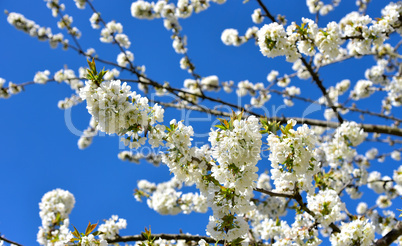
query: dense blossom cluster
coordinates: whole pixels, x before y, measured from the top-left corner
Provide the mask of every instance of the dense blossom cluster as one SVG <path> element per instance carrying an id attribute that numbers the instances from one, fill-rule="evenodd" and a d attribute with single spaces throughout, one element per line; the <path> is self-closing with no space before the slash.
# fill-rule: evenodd
<path id="1" fill-rule="evenodd" d="M 367 133 L 362 130 L 356 122 L 345 122 L 337 128 L 332 140 L 323 144 L 322 148 L 326 156 L 325 161 L 326 159 L 327 164 L 334 168 L 338 167 L 338 166 L 342 160 L 351 161 L 356 155 L 356 150 L 352 147 L 360 144 L 367 137 Z"/>
<path id="2" fill-rule="evenodd" d="M 104 240 L 109 239 L 114 239 L 119 235 L 119 231 L 126 228 L 127 224 L 126 220 L 118 217 L 117 215 L 112 215 L 112 216 L 109 220 L 105 220 L 104 224 L 99 225 L 98 231 L 102 232 L 99 237 Z"/>
<path id="3" fill-rule="evenodd" d="M 242 216 L 253 209 L 250 200 L 253 196 L 253 190 L 256 186 L 256 182 L 258 177 L 257 173 L 258 169 L 256 165 L 261 158 L 260 154 L 262 142 L 261 140 L 262 136 L 260 132 L 261 125 L 256 117 L 250 115 L 247 120 L 231 119 L 230 123 L 222 125 L 220 129 L 211 132 L 209 138 L 211 145 L 211 153 L 216 162 L 212 162 L 211 175 L 215 181 L 215 185 L 218 183 L 223 186 L 216 187 L 214 193 L 209 192 L 208 200 L 214 204 L 209 204 L 214 212 L 207 227 L 207 233 L 216 239 L 232 241 L 237 238 L 245 236 L 249 227 Z"/>
<path id="4" fill-rule="evenodd" d="M 111 134 L 116 133 L 122 136 L 132 130 L 137 136 L 131 136 L 136 140 L 138 140 L 138 132 L 143 132 L 148 126 L 148 124 L 153 124 L 157 121 L 163 121 L 163 109 L 162 109 L 156 105 L 152 109 L 148 104 L 148 99 L 130 91 L 131 87 L 117 80 L 118 81 L 112 81 L 104 82 L 98 85 L 92 81 L 87 81 L 85 87 L 82 88 L 79 93 L 82 99 L 87 101 L 87 108 L 90 113 L 98 124 L 97 128 L 102 131 Z"/>
<path id="5" fill-rule="evenodd" d="M 363 246 L 367 246 L 372 245 L 374 238 L 374 227 L 370 221 L 362 219 L 358 219 L 348 223 L 346 223 L 341 226 L 341 233 L 336 234 L 332 234 L 330 238 L 331 243 L 336 246 L 345 245 L 351 245 L 355 244 Z"/>
<path id="6" fill-rule="evenodd" d="M 288 24 L 284 16 L 273 17 L 262 5 L 251 13 L 252 26 L 242 35 L 234 27 L 223 30 L 220 38 L 224 45 L 239 46 L 253 39 L 262 54 L 270 58 L 285 56 L 294 74 L 280 74 L 275 70 L 269 70 L 265 83 L 242 80 L 236 83 L 232 81 L 221 81 L 217 75 L 202 76 L 195 73 L 195 66 L 188 55 L 187 36 L 182 35 L 179 20 L 208 9 L 212 3 L 224 4 L 227 0 L 180 0 L 173 2 L 162 0 L 154 2 L 137 0 L 131 4 L 131 16 L 140 19 L 163 19 L 164 28 L 172 32 L 172 49 L 181 56 L 180 67 L 192 76 L 184 80 L 183 88 L 172 88 L 168 82 L 160 84 L 145 76 L 145 66 L 135 66 L 129 37 L 123 33 L 123 25 L 113 20 L 108 22 L 91 6 L 93 13 L 89 20 L 93 29 L 100 29 L 100 42 L 117 44 L 120 51 L 115 62 L 110 62 L 116 67 L 97 77 L 90 62 L 90 69 L 80 68 L 78 78 L 73 70 L 65 68 L 57 71 L 52 78 L 50 70 L 38 71 L 30 83 L 45 84 L 50 81 L 65 82 L 76 93 L 58 102 L 59 108 L 66 109 L 85 101 L 91 118 L 89 125 L 78 141 L 78 147 L 85 150 L 99 132 L 118 135 L 125 146 L 134 149 L 147 145 L 154 149 L 163 147 L 165 151 L 146 155 L 124 150 L 117 155 L 119 159 L 136 163 L 143 159 L 155 165 L 166 164 L 173 176 L 169 181 L 157 184 L 146 180 L 139 180 L 133 196 L 139 201 L 145 199 L 148 207 L 163 215 L 194 212 L 205 213 L 211 208 L 212 214 L 206 227 L 206 234 L 214 239 L 235 244 L 270 243 L 274 245 L 319 245 L 326 237 L 334 245 L 372 245 L 376 234 L 384 236 L 396 226 L 398 221 L 394 212 L 389 209 L 402 194 L 401 148 L 394 147 L 389 153 L 384 153 L 381 148 L 370 148 L 362 155 L 358 146 L 366 140 L 388 143 L 391 147 L 401 142 L 383 138 L 377 133 L 367 134 L 377 130 L 376 126 L 360 124 L 342 117 L 351 111 L 395 121 L 387 130 L 397 130 L 401 121 L 390 110 L 402 105 L 402 85 L 399 44 L 393 47 L 389 42 L 393 33 L 402 34 L 402 2 L 390 3 L 381 10 L 381 18 L 372 18 L 364 13 L 370 0 L 356 0 L 359 11 L 348 13 L 337 22 L 332 21 L 320 26 L 318 20 L 339 5 L 340 0 L 335 0 L 327 4 L 319 0 L 306 0 L 308 11 L 317 16 L 316 20 L 302 18 L 300 23 L 292 22 Z M 198 146 L 193 141 L 196 132 L 193 127 L 175 119 L 164 123 L 164 109 L 158 104 L 150 105 L 148 98 L 136 92 L 125 82 L 118 80 L 120 73 L 128 70 L 137 77 L 138 88 L 146 93 L 153 88 L 158 96 L 173 94 L 179 97 L 172 103 L 161 103 L 181 108 L 196 108 L 203 98 L 232 106 L 204 94 L 221 91 L 250 99 L 250 104 L 240 108 L 243 112 L 222 120 L 208 133 L 209 145 Z M 75 203 L 74 196 L 67 191 L 57 189 L 45 194 L 40 204 L 42 224 L 36 238 L 41 245 L 64 245 L 75 236 L 69 230 L 69 215 Z M 98 55 L 92 47 L 83 52 L 76 41 L 82 33 L 73 25 L 73 17 L 63 13 L 66 7 L 57 0 L 44 0 L 54 16 L 60 18 L 56 25 L 72 37 L 77 47 L 70 45 L 62 34 L 53 34 L 50 28 L 42 27 L 18 13 L 6 12 L 8 23 L 42 41 L 47 40 L 53 49 L 60 43 L 64 48 L 72 47 L 85 57 L 97 59 Z M 287 108 L 294 106 L 296 99 L 324 107 L 323 116 L 328 121 L 335 119 L 340 123 L 322 121 L 311 128 L 290 118 L 272 121 L 254 116 L 251 109 L 264 107 L 277 94 Z M 355 57 L 373 55 L 376 63 L 364 72 L 364 78 L 353 81 L 346 79 L 325 88 L 319 73 L 319 68 Z M 127 226 L 127 221 L 114 215 L 98 227 L 100 235 L 87 234 L 79 239 L 80 245 L 107 245 L 107 240 L 119 239 L 119 231 Z M 293 78 L 302 80 L 311 79 L 320 87 L 322 94 L 316 101 L 302 97 L 302 85 L 294 85 Z M 361 110 L 354 104 L 348 108 L 349 99 L 355 103 L 381 93 L 383 97 L 381 113 Z M 361 201 L 356 208 L 357 216 L 350 213 L 341 199 L 346 192 L 348 199 L 360 199 L 367 190 L 378 195 L 372 205 Z M 18 85 L 0 78 L 0 98 L 7 98 L 22 91 L 25 85 Z M 399 165 L 391 174 L 385 175 L 369 168 L 374 161 L 383 162 L 390 157 Z M 160 238 L 148 245 L 187 245 L 185 240 L 167 240 Z M 74 0 L 77 7 L 83 9 L 90 3 L 85 0 Z M 193 185 L 200 191 L 185 193 L 182 188 Z M 296 209 L 294 220 L 286 216 L 289 209 Z M 205 240 L 200 240 L 199 245 L 208 245 Z M 269 156 L 261 158 L 264 149 Z M 262 194 L 255 198 L 255 190 Z M 398 242 L 402 246 L 402 236 Z M 265 24 L 268 19 L 273 23 Z"/>
<path id="7" fill-rule="evenodd" d="M 39 205 L 40 211 L 39 215 L 42 221 L 42 225 L 39 229 L 37 236 L 37 240 L 40 245 L 53 245 L 52 241 L 60 241 L 60 245 L 70 240 L 71 236 L 69 228 L 69 215 L 73 208 L 75 203 L 75 199 L 73 195 L 69 192 L 61 189 L 57 189 L 47 193 L 43 196 L 41 201 Z"/>
<path id="8" fill-rule="evenodd" d="M 328 189 L 326 190 L 320 190 L 317 194 L 313 195 L 308 195 L 307 200 L 308 208 L 315 213 L 315 219 L 324 226 L 327 226 L 337 220 L 341 219 L 341 213 L 345 207 L 338 195 L 336 191 Z"/>
<path id="9" fill-rule="evenodd" d="M 275 190 L 281 193 L 292 193 L 294 190 L 296 185 L 302 189 L 311 192 L 312 186 L 312 178 L 319 170 L 319 163 L 314 158 L 315 145 L 317 141 L 317 139 L 313 131 L 310 130 L 307 125 L 299 126 L 296 131 L 292 128 L 296 125 L 296 121 L 289 121 L 283 136 L 278 136 L 275 134 L 270 134 L 268 137 L 268 144 L 270 147 L 270 152 L 269 159 L 271 162 L 272 172 L 272 180 L 274 180 Z"/>
<path id="10" fill-rule="evenodd" d="M 391 3 L 382 10 L 383 17 L 376 21 L 372 20 L 369 16 L 365 16 L 357 12 L 353 12 L 345 16 L 339 23 L 333 22 L 328 23 L 326 28 L 319 29 L 316 23 L 309 19 L 303 18 L 300 26 L 294 22 L 286 28 L 282 25 L 275 22 L 268 25 L 264 25 L 258 32 L 258 43 L 262 54 L 268 57 L 285 56 L 289 62 L 294 62 L 303 54 L 309 56 L 313 56 L 316 52 L 316 47 L 326 58 L 333 59 L 338 57 L 340 48 L 343 44 L 345 39 L 350 39 L 346 47 L 350 54 L 360 55 L 369 54 L 374 46 L 380 46 L 387 38 L 387 33 L 400 30 L 400 22 L 397 18 L 402 11 L 401 3 Z M 315 13 L 319 10 L 323 16 L 332 7 L 325 7 L 330 5 L 323 5 L 322 1 L 310 0 L 306 0 L 311 13 Z"/>
<path id="11" fill-rule="evenodd" d="M 150 208 L 156 211 L 161 214 L 169 214 L 174 215 L 180 213 L 188 214 L 192 212 L 192 211 L 201 213 L 205 213 L 208 209 L 207 202 L 205 197 L 199 194 L 193 193 L 184 193 L 176 191 L 182 187 L 182 182 L 174 178 L 167 182 L 161 183 L 157 185 L 149 182 L 145 180 L 140 180 L 138 183 L 138 189 L 135 194 L 137 200 L 141 201 L 142 197 L 147 197 L 147 203 Z"/>

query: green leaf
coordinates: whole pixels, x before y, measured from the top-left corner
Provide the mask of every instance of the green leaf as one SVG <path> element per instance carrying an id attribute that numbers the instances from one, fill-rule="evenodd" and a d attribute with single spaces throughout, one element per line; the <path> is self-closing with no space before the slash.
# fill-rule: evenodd
<path id="1" fill-rule="evenodd" d="M 73 226 L 74 230 L 72 233 L 76 238 L 81 239 L 81 236 L 79 232 L 75 227 L 76 226 Z"/>
<path id="2" fill-rule="evenodd" d="M 91 224 L 90 221 L 87 227 L 85 232 L 85 236 L 87 236 L 96 228 L 97 224 L 98 223 L 94 224 Z"/>
<path id="3" fill-rule="evenodd" d="M 221 125 L 216 125 L 214 126 L 222 130 L 227 130 L 227 128 L 225 126 Z"/>
<path id="4" fill-rule="evenodd" d="M 98 231 L 93 232 L 95 233 L 91 233 L 95 236 L 98 236 L 102 234 L 104 234 L 104 232 Z"/>

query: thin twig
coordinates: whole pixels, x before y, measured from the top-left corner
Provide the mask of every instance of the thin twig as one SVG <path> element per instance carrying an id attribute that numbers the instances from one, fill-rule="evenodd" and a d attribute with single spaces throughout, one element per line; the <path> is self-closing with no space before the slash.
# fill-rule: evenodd
<path id="1" fill-rule="evenodd" d="M 152 234 L 151 237 L 157 239 L 162 238 L 160 239 L 171 240 L 179 240 L 192 241 L 197 242 L 203 239 L 204 240 L 208 243 L 214 244 L 217 243 L 224 243 L 220 241 L 217 241 L 209 237 L 205 236 L 194 235 L 180 234 Z M 123 236 L 112 240 L 108 240 L 108 243 L 129 242 L 136 241 L 146 241 L 147 239 L 141 234 L 142 235 Z"/>
<path id="2" fill-rule="evenodd" d="M 1 240 L 11 244 L 13 244 L 17 246 L 23 246 L 23 245 L 16 242 L 12 241 L 8 239 L 3 236 L 0 235 L 0 242 Z"/>

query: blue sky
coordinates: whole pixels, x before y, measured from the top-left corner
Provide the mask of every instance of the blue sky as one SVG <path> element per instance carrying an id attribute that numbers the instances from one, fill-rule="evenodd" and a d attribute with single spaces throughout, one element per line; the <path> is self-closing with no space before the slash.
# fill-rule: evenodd
<path id="1" fill-rule="evenodd" d="M 74 93 L 64 84 L 51 83 L 44 86 L 36 85 L 27 87 L 25 92 L 5 100 L 0 100 L 0 158 L 1 172 L 0 233 L 25 245 L 35 244 L 40 221 L 38 204 L 44 193 L 56 188 L 68 189 L 76 197 L 76 205 L 71 214 L 70 222 L 82 231 L 89 222 L 100 222 L 115 214 L 128 220 L 128 227 L 120 233 L 126 235 L 137 234 L 150 225 L 153 232 L 178 233 L 181 228 L 184 232 L 205 234 L 208 214 L 197 214 L 173 216 L 161 216 L 147 207 L 145 202 L 137 203 L 132 195 L 138 179 L 147 179 L 153 182 L 167 181 L 170 177 L 166 166 L 156 168 L 146 163 L 139 165 L 123 162 L 117 159 L 119 141 L 116 136 L 95 137 L 93 145 L 84 150 L 78 150 L 77 143 L 79 137 L 71 133 L 65 123 L 64 111 L 57 108 L 57 102 Z M 242 35 L 253 24 L 250 16 L 257 5 L 256 1 L 252 0 L 245 5 L 238 1 L 231 1 L 223 5 L 213 5 L 209 10 L 182 21 L 183 31 L 188 37 L 189 55 L 196 65 L 196 72 L 204 76 L 217 75 L 221 81 L 232 80 L 236 82 L 247 79 L 253 82 L 266 82 L 266 76 L 272 69 L 280 71 L 281 75 L 292 72 L 291 67 L 282 57 L 274 60 L 262 56 L 252 41 L 238 48 L 223 45 L 219 39 L 224 28 L 237 28 Z M 108 1 L 95 0 L 94 5 L 106 21 L 115 20 L 124 24 L 124 33 L 128 35 L 132 43 L 130 50 L 134 53 L 136 65 L 146 65 L 148 76 L 157 81 L 169 81 L 173 86 L 180 87 L 184 79 L 191 77 L 179 68 L 180 56 L 175 53 L 171 44 L 170 33 L 164 28 L 161 20 L 146 21 L 132 18 L 130 14 L 131 1 L 123 0 Z M 51 49 L 48 43 L 38 41 L 10 26 L 6 20 L 6 14 L 1 14 L 0 19 L 0 55 L 0 77 L 15 83 L 32 81 L 35 73 L 47 69 L 53 74 L 66 65 L 77 72 L 78 67 L 86 65 L 86 59 L 71 50 Z M 65 0 L 66 12 L 74 17 L 74 23 L 83 33 L 80 42 L 84 49 L 93 47 L 103 59 L 115 61 L 118 53 L 118 47 L 99 42 L 99 30 L 92 30 L 88 19 L 92 13 L 89 8 L 78 10 L 71 0 Z M 1 0 L 0 9 L 21 13 L 41 26 L 48 26 L 57 34 L 56 20 L 42 0 L 21 1 Z M 373 58 L 365 58 L 354 62 L 350 61 L 322 70 L 326 87 L 349 77 L 353 83 L 362 78 L 366 67 L 374 64 Z M 285 15 L 289 21 L 301 22 L 301 16 L 315 18 L 308 11 L 304 1 L 298 0 L 266 1 L 272 13 Z M 84 131 L 90 118 L 84 104 L 72 108 L 72 122 L 77 129 Z M 344 0 L 336 10 L 320 20 L 321 26 L 332 20 L 338 20 L 354 7 L 354 1 Z M 295 79 L 292 83 L 313 98 L 317 98 L 319 91 L 311 82 Z M 279 112 L 287 116 L 297 115 L 307 105 L 297 104 L 292 108 L 287 108 Z M 379 17 L 379 6 L 388 1 L 373 0 L 368 12 L 375 17 Z M 203 124 L 194 122 L 196 132 L 205 133 L 211 128 L 211 123 Z M 177 110 L 168 110 L 165 116 L 166 122 L 181 115 Z M 379 101 L 365 101 L 365 108 L 380 109 Z M 273 106 L 282 104 L 281 97 L 275 97 L 268 103 Z M 229 95 L 219 94 L 221 98 L 236 102 L 234 94 Z M 268 169 L 270 164 L 266 161 L 260 166 L 260 170 Z M 121 78 L 134 78 L 129 74 L 122 73 Z M 401 116 L 401 111 L 397 108 L 394 115 Z M 317 112 L 313 117 L 319 118 L 323 115 Z M 243 98 L 244 102 L 248 103 L 249 98 Z M 356 115 L 348 119 L 358 119 Z M 366 200 L 374 200 L 369 195 Z"/>

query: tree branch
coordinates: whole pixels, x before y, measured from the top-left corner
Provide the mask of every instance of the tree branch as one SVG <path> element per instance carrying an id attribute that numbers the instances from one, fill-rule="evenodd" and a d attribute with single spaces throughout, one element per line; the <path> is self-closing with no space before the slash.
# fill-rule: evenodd
<path id="1" fill-rule="evenodd" d="M 393 242 L 400 236 L 402 235 L 402 221 L 398 221 L 398 222 L 394 229 L 393 229 L 383 237 L 377 240 L 374 245 L 379 246 L 387 246 L 391 244 Z"/>
<path id="2" fill-rule="evenodd" d="M 323 85 L 323 84 L 318 75 L 313 69 L 311 65 L 303 58 L 305 57 L 301 57 L 300 59 L 309 72 L 312 77 L 313 81 L 315 82 L 321 91 L 326 100 L 328 104 L 332 109 L 336 115 L 340 123 L 343 123 L 344 120 L 343 119 L 340 115 L 337 109 L 333 103 L 327 92 L 326 88 Z"/>
<path id="3" fill-rule="evenodd" d="M 284 117 L 286 116 L 279 117 L 273 116 L 275 117 L 268 117 L 267 120 L 270 121 L 276 121 L 280 123 L 285 123 L 289 120 L 292 119 L 296 120 L 299 124 L 304 124 L 332 128 L 337 128 L 339 125 L 339 123 L 329 121 L 313 119 L 297 117 Z M 402 130 L 401 128 L 383 125 L 365 124 L 361 124 L 362 129 L 366 132 L 373 133 L 380 133 L 398 136 L 402 137 Z M 199 107 L 192 106 L 186 105 L 179 105 L 172 103 L 167 103 L 159 102 L 157 103 L 167 107 L 172 107 L 180 109 L 186 108 L 185 109 L 193 110 L 210 113 L 214 115 L 221 116 L 226 116 L 230 117 L 232 114 L 217 110 L 204 107 L 200 111 Z M 255 116 L 260 117 L 265 117 L 258 114 L 254 114 Z"/>
<path id="4" fill-rule="evenodd" d="M 270 196 L 282 197 L 289 198 L 294 198 L 294 196 L 290 194 L 278 193 L 274 192 L 259 188 L 254 188 L 254 191 L 260 192 L 266 194 Z"/>
<path id="5" fill-rule="evenodd" d="M 3 236 L 0 235 L 0 242 L 1 240 L 8 243 L 13 244 L 17 246 L 23 246 L 23 245 L 16 242 L 12 241 L 8 239 Z"/>
<path id="6" fill-rule="evenodd" d="M 263 4 L 261 0 L 257 0 L 257 1 L 261 7 L 264 11 L 267 17 L 273 22 L 277 22 L 277 21 L 274 16 L 270 15 L 272 14 L 270 13 L 265 5 L 266 4 Z"/>
<path id="7" fill-rule="evenodd" d="M 300 206 L 302 210 L 303 210 L 309 214 L 314 218 L 315 218 L 315 213 L 309 209 L 303 201 L 303 199 L 297 189 L 294 194 L 293 197 Z M 333 223 L 332 222 L 329 226 L 333 231 L 334 232 L 339 233 L 342 231 Z"/>
<path id="8" fill-rule="evenodd" d="M 153 234 L 150 236 L 157 239 L 162 238 L 160 239 L 171 240 L 180 240 L 193 241 L 197 242 L 202 239 L 203 239 L 208 243 L 213 243 L 211 244 L 220 243 L 224 243 L 220 241 L 217 241 L 209 237 L 205 236 L 194 235 L 180 234 Z M 146 241 L 147 239 L 141 234 L 142 235 L 123 236 L 112 240 L 108 240 L 108 243 L 129 242 L 134 241 Z"/>
<path id="9" fill-rule="evenodd" d="M 277 193 L 269 191 L 264 189 L 258 188 L 254 188 L 254 190 L 262 193 L 267 194 L 271 196 L 283 197 L 293 199 L 299 204 L 300 208 L 309 214 L 314 218 L 315 218 L 315 213 L 309 209 L 303 201 L 303 199 L 297 189 L 295 190 L 294 194 L 289 194 Z M 338 233 L 342 231 L 334 224 L 332 222 L 329 226 L 333 231 L 334 232 Z"/>

